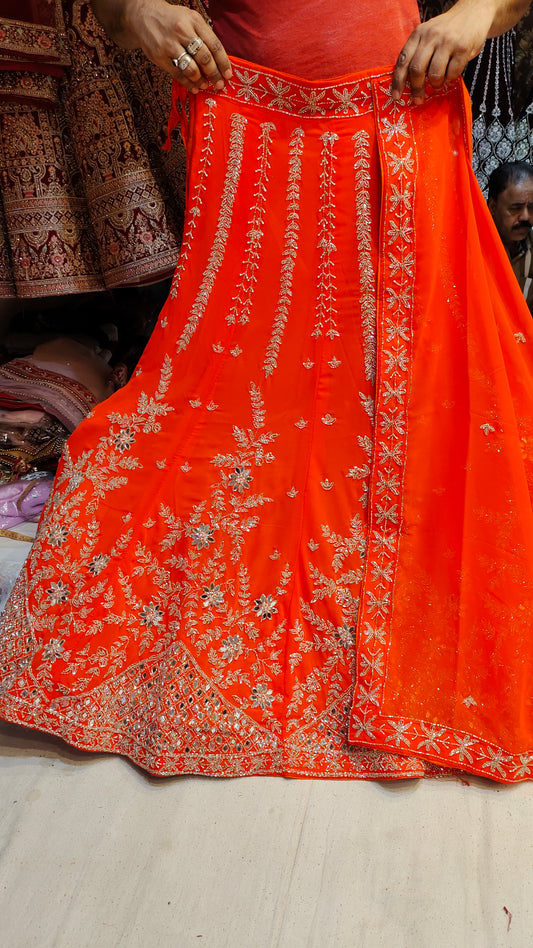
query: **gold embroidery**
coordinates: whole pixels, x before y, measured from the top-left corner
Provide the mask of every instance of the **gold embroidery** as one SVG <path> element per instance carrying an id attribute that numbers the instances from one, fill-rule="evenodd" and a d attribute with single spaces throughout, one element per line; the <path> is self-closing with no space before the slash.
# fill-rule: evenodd
<path id="1" fill-rule="evenodd" d="M 248 232 L 242 272 L 238 283 L 237 292 L 232 301 L 232 306 L 226 318 L 227 324 L 233 324 L 237 321 L 243 325 L 249 321 L 254 291 L 257 281 L 257 273 L 263 237 L 264 220 L 266 208 L 266 197 L 270 166 L 271 136 L 276 127 L 271 123 L 263 123 L 260 129 L 261 133 L 258 148 L 258 160 L 257 183 L 254 196 L 253 205 L 252 220 Z"/>
<path id="2" fill-rule="evenodd" d="M 208 186 L 208 178 L 212 160 L 215 113 L 217 107 L 215 99 L 210 98 L 206 100 L 207 111 L 204 118 L 203 141 L 197 179 L 190 201 L 187 222 L 184 231 L 180 253 L 171 288 L 171 296 L 176 297 L 182 275 L 184 271 L 191 252 L 194 237 L 198 222 L 203 206 L 205 193 Z"/>
<path id="3" fill-rule="evenodd" d="M 360 290 L 360 306 L 366 379 L 374 383 L 376 368 L 376 280 L 372 257 L 372 226 L 370 206 L 370 149 L 368 132 L 361 132 L 353 138 L 354 144 L 356 199 L 356 212 Z"/>
<path id="4" fill-rule="evenodd" d="M 183 351 L 189 344 L 205 311 L 215 280 L 223 261 L 229 237 L 234 205 L 238 187 L 242 165 L 245 133 L 247 122 L 246 118 L 236 113 L 231 116 L 230 146 L 225 180 L 216 232 L 209 258 L 197 296 L 191 308 L 189 318 L 177 344 L 177 351 Z"/>
<path id="5" fill-rule="evenodd" d="M 300 204 L 300 185 L 302 169 L 302 158 L 304 131 L 298 127 L 291 135 L 289 149 L 289 172 L 286 201 L 287 207 L 287 215 L 284 239 L 284 250 L 281 262 L 281 275 L 279 296 L 275 314 L 272 335 L 268 346 L 264 363 L 265 375 L 270 376 L 276 367 L 278 355 L 289 313 L 292 297 L 293 274 L 298 252 Z"/>
<path id="6" fill-rule="evenodd" d="M 318 274 L 316 323 L 312 335 L 319 338 L 324 331 L 328 338 L 333 339 L 339 335 L 335 318 L 337 314 L 336 303 L 336 281 L 333 260 L 336 248 L 334 241 L 335 223 L 335 204 L 334 200 L 335 162 L 334 146 L 339 137 L 335 133 L 327 132 L 321 138 L 323 146 L 321 160 L 319 217 L 318 224 L 318 246 L 320 258 Z"/>
<path id="7" fill-rule="evenodd" d="M 392 599 L 401 522 L 401 491 L 407 438 L 406 407 L 409 383 L 414 271 L 414 177 L 416 169 L 416 152 L 409 111 L 404 102 L 394 103 L 387 88 L 380 87 L 378 97 L 378 129 L 383 143 L 385 212 L 383 222 L 384 237 L 382 283 L 386 289 L 384 313 L 380 314 L 382 343 L 382 362 L 376 398 L 376 412 L 379 422 L 376 459 L 372 476 L 369 510 L 369 547 L 364 583 L 357 658 L 356 707 L 363 711 L 352 719 L 353 732 L 368 737 L 373 735 L 377 726 L 372 708 L 380 706 L 384 677 L 384 655 L 392 609 Z M 379 109 L 392 111 L 391 119 L 380 113 Z M 357 478 L 362 473 L 355 468 L 349 475 Z"/>
<path id="8" fill-rule="evenodd" d="M 256 103 L 271 110 L 311 119 L 318 115 L 342 118 L 348 115 L 360 115 L 372 111 L 371 83 L 370 78 L 349 83 L 333 81 L 318 89 L 312 88 L 306 82 L 289 79 L 277 80 L 267 75 L 247 69 L 234 68 L 234 73 L 231 83 L 226 88 L 223 95 L 235 100 Z"/>

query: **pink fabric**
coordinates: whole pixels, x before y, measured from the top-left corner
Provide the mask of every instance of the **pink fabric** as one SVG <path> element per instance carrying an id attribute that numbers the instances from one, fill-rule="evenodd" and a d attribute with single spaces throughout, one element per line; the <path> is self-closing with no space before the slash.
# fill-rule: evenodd
<path id="1" fill-rule="evenodd" d="M 217 33 L 228 53 L 273 69 L 310 79 L 325 79 L 367 69 L 380 69 L 394 64 L 404 42 L 419 21 L 417 0 L 359 0 L 355 3 L 341 3 L 337 0 L 294 0 L 289 4 L 284 0 L 210 0 L 209 9 Z"/>
<path id="2" fill-rule="evenodd" d="M 18 480 L 12 483 L 0 485 L 0 529 L 9 529 L 25 521 L 36 522 L 39 518 L 50 492 L 53 482 L 53 476 L 39 477 L 28 480 Z"/>

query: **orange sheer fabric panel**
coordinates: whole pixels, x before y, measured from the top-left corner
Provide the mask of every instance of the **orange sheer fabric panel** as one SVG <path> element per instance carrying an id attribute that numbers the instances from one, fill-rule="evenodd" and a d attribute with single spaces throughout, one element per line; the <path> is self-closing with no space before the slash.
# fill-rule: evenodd
<path id="1" fill-rule="evenodd" d="M 369 69 L 383 69 L 396 61 L 403 44 L 419 21 L 417 0 L 388 0 L 378 3 L 374 0 L 358 0 L 354 4 L 333 0 L 316 0 L 311 4 L 306 0 L 295 0 L 290 5 L 289 16 L 287 2 L 256 0 L 210 0 L 209 9 L 217 34 L 230 54 L 296 76 L 312 79 L 323 79 Z"/>
<path id="2" fill-rule="evenodd" d="M 371 741 L 502 779 L 519 779 L 532 774 L 533 723 L 532 710 L 533 521 L 531 505 L 532 472 L 533 336 L 530 318 L 492 220 L 474 178 L 463 141 L 462 102 L 456 94 L 411 112 L 419 156 L 414 223 L 416 241 L 410 370 L 404 374 L 410 390 L 397 569 L 390 587 L 390 606 L 382 617 L 383 640 L 374 652 L 383 658 L 382 673 L 373 674 L 374 702 L 362 697 L 370 679 L 360 676 L 351 737 L 360 740 L 366 726 L 372 731 Z M 386 181 L 391 164 L 384 146 L 381 157 Z M 382 373 L 388 373 L 382 348 Z"/>

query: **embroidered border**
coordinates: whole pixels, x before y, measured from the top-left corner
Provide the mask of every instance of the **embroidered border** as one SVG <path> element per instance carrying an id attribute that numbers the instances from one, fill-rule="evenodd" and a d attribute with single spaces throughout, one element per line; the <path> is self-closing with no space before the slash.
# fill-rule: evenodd
<path id="1" fill-rule="evenodd" d="M 13 57 L 52 64 L 65 65 L 69 64 L 69 57 L 66 47 L 66 41 L 63 20 L 61 0 L 55 0 L 55 24 L 33 24 L 20 20 L 0 16 L 0 37 L 1 59 L 13 61 Z"/>
<path id="2" fill-rule="evenodd" d="M 405 465 L 407 435 L 406 412 L 410 381 L 415 250 L 414 213 L 415 178 L 417 167 L 412 121 L 404 98 L 395 104 L 390 95 L 390 87 L 376 84 L 375 89 L 378 133 L 383 157 L 383 194 L 381 300 L 381 311 L 378 315 L 378 329 L 381 345 L 378 386 L 376 392 L 376 439 L 369 508 L 369 542 L 358 634 L 357 679 L 354 706 L 362 713 L 351 718 L 351 737 L 355 739 L 373 736 L 372 708 L 380 705 L 385 681 L 385 664 L 392 612 L 392 599 L 399 546 L 401 519 L 401 488 Z"/>
<path id="3" fill-rule="evenodd" d="M 454 767 L 492 779 L 509 782 L 517 782 L 533 778 L 533 751 L 514 754 L 507 753 L 501 747 L 466 732 L 418 720 L 409 720 L 399 717 L 377 715 L 366 719 L 365 725 L 360 718 L 354 733 L 360 727 L 360 737 L 364 744 L 378 737 L 380 750 L 409 753 L 416 752 L 425 759 L 441 765 Z M 352 717 L 352 726 L 356 721 Z"/>
<path id="4" fill-rule="evenodd" d="M 374 110 L 371 89 L 371 76 L 355 81 L 325 83 L 319 87 L 314 87 L 311 83 L 299 82 L 288 77 L 279 77 L 260 70 L 256 70 L 249 66 L 244 69 L 235 64 L 233 78 L 223 94 L 236 101 L 257 104 L 272 110 L 298 116 L 304 119 L 319 116 L 329 116 L 333 118 L 365 114 Z"/>
<path id="5" fill-rule="evenodd" d="M 284 249 L 281 261 L 281 272 L 280 289 L 271 338 L 267 349 L 263 368 L 266 376 L 271 375 L 277 366 L 277 360 L 291 304 L 294 269 L 298 252 L 300 224 L 300 189 L 302 170 L 302 157 L 304 138 L 304 131 L 299 127 L 292 132 L 289 145 L 289 170 L 286 201 L 287 207 L 286 227 L 284 238 Z"/>
<path id="6" fill-rule="evenodd" d="M 0 104 L 8 103 L 8 107 L 15 102 L 35 104 L 55 104 L 58 99 L 60 79 L 56 76 L 10 70 L 0 72 Z"/>
<path id="7" fill-rule="evenodd" d="M 216 233 L 208 261 L 199 290 L 190 312 L 189 318 L 177 344 L 177 351 L 183 351 L 189 344 L 207 305 L 218 272 L 222 264 L 229 237 L 234 207 L 242 166 L 247 118 L 235 112 L 231 117 L 230 146 Z"/>

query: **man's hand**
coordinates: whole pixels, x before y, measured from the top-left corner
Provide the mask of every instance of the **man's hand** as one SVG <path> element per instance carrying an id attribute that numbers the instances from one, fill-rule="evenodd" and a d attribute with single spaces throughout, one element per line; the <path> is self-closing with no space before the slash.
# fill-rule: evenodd
<path id="1" fill-rule="evenodd" d="M 211 28 L 198 12 L 183 7 L 169 4 L 164 0 L 91 0 L 94 12 L 106 31 L 117 44 L 127 48 L 140 48 L 151 61 L 169 73 L 186 88 L 194 92 L 208 88 L 210 84 L 216 89 L 223 89 L 225 80 L 231 79 L 231 65 L 223 47 Z M 187 47 L 196 39 L 201 40 L 202 44 L 195 53 L 182 61 L 189 64 L 183 70 L 173 65 L 172 60 L 177 60 L 187 52 Z"/>
<path id="2" fill-rule="evenodd" d="M 456 4 L 447 12 L 419 26 L 414 30 L 401 52 L 394 72 L 392 90 L 393 98 L 400 99 L 407 81 L 409 81 L 414 102 L 423 102 L 426 79 L 435 88 L 440 88 L 447 79 L 456 79 L 461 75 L 467 63 L 479 53 L 486 39 L 504 32 L 512 27 L 526 11 L 529 6 L 528 0 L 457 0 Z"/>

